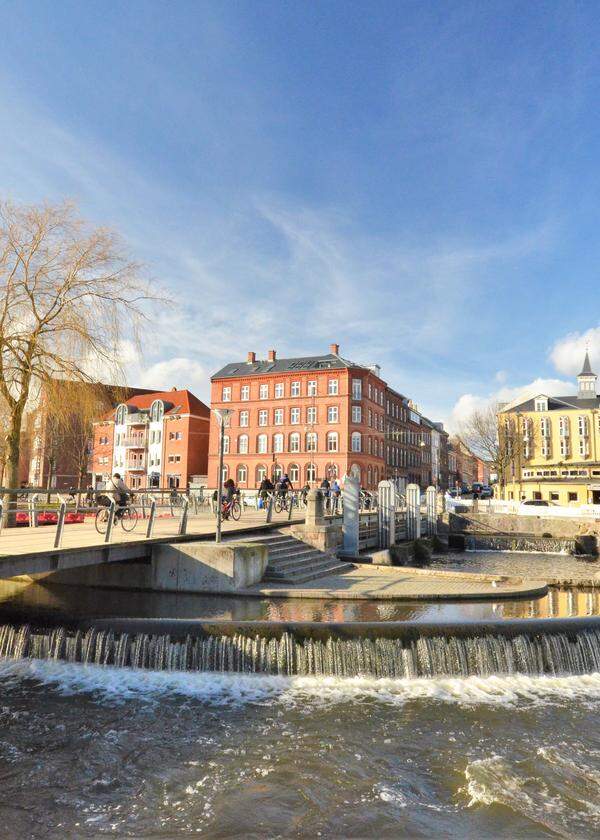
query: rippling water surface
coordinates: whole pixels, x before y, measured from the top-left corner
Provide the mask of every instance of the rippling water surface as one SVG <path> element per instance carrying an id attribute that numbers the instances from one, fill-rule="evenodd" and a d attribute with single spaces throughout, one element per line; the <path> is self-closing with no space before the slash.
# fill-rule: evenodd
<path id="1" fill-rule="evenodd" d="M 200 832 L 210 837 L 396 837 L 401 836 L 512 837 L 596 836 L 600 828 L 600 675 L 557 678 L 507 677 L 397 680 L 302 678 L 151 672 L 32 661 L 0 662 L 0 804 L 5 837 L 183 837 Z"/>

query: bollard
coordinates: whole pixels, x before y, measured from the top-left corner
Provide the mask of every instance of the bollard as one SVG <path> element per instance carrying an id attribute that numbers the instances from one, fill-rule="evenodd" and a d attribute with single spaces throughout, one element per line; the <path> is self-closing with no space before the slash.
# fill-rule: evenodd
<path id="1" fill-rule="evenodd" d="M 273 512 L 274 504 L 274 494 L 270 494 L 267 507 L 267 511 L 266 522 L 269 523 L 272 521 Z"/>
<path id="2" fill-rule="evenodd" d="M 182 500 L 182 511 L 180 519 L 178 531 L 178 535 L 185 535 L 187 530 L 188 510 L 189 500 L 186 496 Z"/>
<path id="3" fill-rule="evenodd" d="M 290 491 L 288 491 L 289 493 L 288 515 L 287 517 L 288 521 L 290 521 L 292 517 L 292 513 L 294 504 L 294 494 Z"/>
<path id="4" fill-rule="evenodd" d="M 437 492 L 435 486 L 429 486 L 426 490 L 426 504 L 427 530 L 428 536 L 434 536 L 437 532 Z"/>
<path id="5" fill-rule="evenodd" d="M 378 484 L 378 502 L 377 506 L 378 520 L 378 540 L 380 549 L 388 548 L 395 544 L 395 511 L 396 507 L 395 494 L 395 486 L 393 482 L 385 479 Z"/>
<path id="6" fill-rule="evenodd" d="M 113 499 L 110 504 L 109 510 L 109 514 L 105 536 L 104 542 L 108 544 L 111 540 L 114 521 L 115 511 L 115 503 Z"/>
<path id="7" fill-rule="evenodd" d="M 146 538 L 148 539 L 152 537 L 154 525 L 156 510 L 156 502 L 154 499 L 151 501 L 149 518 L 146 531 Z"/>
<path id="8" fill-rule="evenodd" d="M 28 498 L 28 504 L 29 526 L 33 528 L 37 527 L 37 516 L 36 511 L 37 493 L 32 496 Z"/>
<path id="9" fill-rule="evenodd" d="M 60 506 L 57 524 L 57 529 L 55 535 L 54 548 L 61 548 L 63 534 L 65 517 L 66 513 L 66 503 L 62 502 Z"/>

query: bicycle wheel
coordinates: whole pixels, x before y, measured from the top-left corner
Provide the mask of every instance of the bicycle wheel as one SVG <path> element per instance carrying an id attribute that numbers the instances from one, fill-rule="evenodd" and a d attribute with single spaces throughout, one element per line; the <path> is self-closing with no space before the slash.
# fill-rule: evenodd
<path id="1" fill-rule="evenodd" d="M 276 513 L 281 513 L 283 509 L 283 504 L 282 499 L 278 497 L 275 501 L 274 504 L 274 509 Z"/>
<path id="2" fill-rule="evenodd" d="M 236 500 L 234 500 L 230 509 L 230 514 L 232 519 L 236 521 L 240 520 L 241 514 L 241 508 L 240 503 Z"/>
<path id="3" fill-rule="evenodd" d="M 138 519 L 138 514 L 137 510 L 133 507 L 129 506 L 124 509 L 121 518 L 121 524 L 124 531 L 132 531 L 136 527 Z"/>
<path id="4" fill-rule="evenodd" d="M 97 510 L 95 521 L 95 525 L 97 532 L 101 534 L 105 534 L 108 526 L 109 510 L 107 507 L 102 507 Z"/>

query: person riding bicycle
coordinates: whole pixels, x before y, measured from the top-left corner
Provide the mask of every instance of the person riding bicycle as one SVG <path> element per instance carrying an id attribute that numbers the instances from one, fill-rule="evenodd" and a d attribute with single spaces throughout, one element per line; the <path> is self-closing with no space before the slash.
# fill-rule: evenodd
<path id="1" fill-rule="evenodd" d="M 234 480 L 230 478 L 225 481 L 223 488 L 224 492 L 222 498 L 222 515 L 224 519 L 228 519 L 230 510 L 237 492 Z"/>
<path id="2" fill-rule="evenodd" d="M 288 475 L 289 474 L 284 474 L 278 483 L 278 495 L 283 499 L 285 498 L 289 490 L 293 490 L 293 487 Z"/>
<path id="3" fill-rule="evenodd" d="M 129 494 L 131 492 L 125 483 L 120 474 L 116 472 L 113 476 L 107 489 L 112 492 L 112 494 L 115 504 L 115 518 L 121 518 L 127 505 Z"/>
<path id="4" fill-rule="evenodd" d="M 263 507 L 266 507 L 267 505 L 269 494 L 273 492 L 275 488 L 271 480 L 266 476 L 262 480 L 259 489 L 259 494 L 262 501 Z"/>
<path id="5" fill-rule="evenodd" d="M 304 505 L 308 504 L 307 503 L 307 498 L 308 494 L 310 491 L 310 484 L 307 482 L 303 487 L 300 492 L 301 500 Z"/>

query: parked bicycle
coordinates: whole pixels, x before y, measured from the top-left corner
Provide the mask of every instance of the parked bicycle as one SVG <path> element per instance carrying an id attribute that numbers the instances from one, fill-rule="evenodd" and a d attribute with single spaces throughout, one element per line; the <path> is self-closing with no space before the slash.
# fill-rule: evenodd
<path id="1" fill-rule="evenodd" d="M 137 509 L 131 503 L 123 506 L 116 506 L 114 510 L 114 524 L 121 524 L 122 529 L 127 532 L 133 531 L 137 524 L 139 517 Z M 106 506 L 101 506 L 96 513 L 95 522 L 95 526 L 98 533 L 105 534 L 107 530 L 110 513 L 110 507 Z"/>

